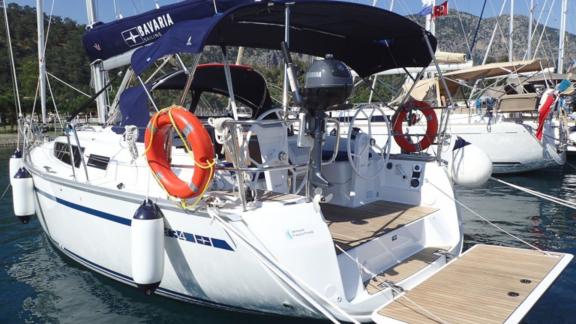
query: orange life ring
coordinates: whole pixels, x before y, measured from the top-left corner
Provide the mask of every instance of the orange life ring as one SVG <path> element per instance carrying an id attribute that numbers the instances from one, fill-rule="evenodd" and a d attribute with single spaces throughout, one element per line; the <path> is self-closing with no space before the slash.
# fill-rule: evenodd
<path id="1" fill-rule="evenodd" d="M 436 114 L 432 108 L 426 102 L 413 100 L 401 105 L 392 118 L 392 126 L 396 143 L 401 147 L 403 151 L 410 153 L 421 151 L 429 147 L 433 143 L 438 131 L 438 122 Z M 409 139 L 410 135 L 404 134 L 402 126 L 407 114 L 412 109 L 420 110 L 426 119 L 427 123 L 426 132 L 422 139 L 417 143 L 412 143 Z"/>
<path id="2" fill-rule="evenodd" d="M 192 113 L 179 105 L 160 110 L 152 117 L 146 129 L 145 136 L 146 157 L 149 165 L 155 177 L 160 184 L 171 196 L 183 199 L 193 198 L 203 193 L 211 181 L 214 171 L 214 149 L 211 138 L 199 119 Z M 194 164 L 194 171 L 190 184 L 182 180 L 172 171 L 170 164 L 170 157 L 165 147 L 169 136 L 171 127 L 173 127 L 183 141 L 186 149 L 193 156 Z"/>

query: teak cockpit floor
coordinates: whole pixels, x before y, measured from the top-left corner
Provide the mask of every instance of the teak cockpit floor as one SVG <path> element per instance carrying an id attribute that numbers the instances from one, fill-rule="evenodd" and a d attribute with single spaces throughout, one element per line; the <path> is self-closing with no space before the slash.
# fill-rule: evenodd
<path id="1" fill-rule="evenodd" d="M 398 228 L 422 218 L 438 210 L 434 208 L 416 206 L 384 201 L 376 201 L 365 205 L 354 208 L 339 206 L 331 204 L 321 204 L 321 209 L 330 231 L 334 240 L 342 249 L 347 250 L 362 244 Z"/>
<path id="2" fill-rule="evenodd" d="M 399 321 L 410 323 L 504 323 L 527 297 L 561 260 L 563 256 L 556 254 L 546 255 L 540 251 L 485 245 L 476 245 L 436 274 L 407 293 L 405 298 L 401 296 L 378 311 L 379 315 Z"/>

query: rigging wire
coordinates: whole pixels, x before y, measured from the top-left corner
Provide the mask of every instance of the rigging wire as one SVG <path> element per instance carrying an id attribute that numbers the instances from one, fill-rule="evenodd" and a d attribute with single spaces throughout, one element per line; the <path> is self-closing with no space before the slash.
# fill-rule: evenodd
<path id="1" fill-rule="evenodd" d="M 57 81 L 72 89 L 86 97 L 90 97 L 92 96 L 88 94 L 70 84 L 60 78 L 49 72 L 47 72 L 47 75 L 53 78 Z"/>
<path id="2" fill-rule="evenodd" d="M 471 59 L 473 56 L 473 51 L 476 44 L 478 34 L 485 9 L 487 1 L 488 0 L 484 0 L 484 1 L 480 15 L 478 21 L 474 34 L 473 38 L 472 43 L 469 47 L 469 51 L 470 57 Z"/>
<path id="3" fill-rule="evenodd" d="M 548 0 L 545 0 L 543 6 L 542 4 L 542 8 L 539 13 L 538 16 L 537 20 L 531 35 L 530 36 L 530 40 L 532 43 L 538 31 L 538 27 L 540 26 L 541 19 L 545 9 L 548 3 Z M 529 53 L 525 53 L 523 59 L 530 59 L 527 54 Z M 532 52 L 535 54 L 538 52 L 534 51 Z"/>
<path id="4" fill-rule="evenodd" d="M 532 59 L 533 61 L 536 57 L 538 52 L 538 50 L 541 44 L 542 38 L 544 35 L 546 31 L 548 23 L 552 11 L 553 5 L 554 7 L 555 0 L 552 0 L 552 2 L 549 9 L 546 20 L 542 26 L 542 31 L 539 38 L 537 45 L 534 51 L 534 55 L 533 55 Z"/>
<path id="5" fill-rule="evenodd" d="M 18 81 L 15 64 L 13 50 L 11 40 L 11 35 L 9 25 L 7 10 L 7 4 L 2 0 L 2 4 L 4 16 L 8 49 L 9 58 L 12 76 L 11 80 L 13 85 L 13 94 L 15 102 L 15 107 L 17 119 L 18 121 L 22 116 L 22 110 L 19 91 Z M 20 130 L 17 133 L 17 148 L 20 147 Z"/>
<path id="6" fill-rule="evenodd" d="M 353 323 L 358 323 L 358 321 L 340 307 L 318 292 L 312 287 L 308 285 L 305 281 L 298 277 L 290 271 L 277 260 L 264 252 L 269 252 L 260 248 L 249 240 L 243 233 L 239 231 L 220 216 L 218 209 L 208 206 L 207 211 L 212 219 L 217 221 L 228 234 L 232 233 L 237 237 L 249 248 L 248 251 L 255 255 L 260 262 L 281 280 L 287 284 L 296 292 L 327 318 L 334 323 L 340 323 L 324 304 L 326 304 L 339 313 L 349 321 Z M 313 297 L 318 297 L 319 301 Z"/>
<path id="7" fill-rule="evenodd" d="M 544 46 L 545 56 L 548 61 L 552 61 L 552 65 L 555 66 L 557 65 L 557 60 L 555 55 L 553 54 L 552 49 L 553 47 L 551 41 L 550 41 L 548 33 L 543 34 L 545 38 L 545 42 L 548 43 L 548 46 Z"/>
<path id="8" fill-rule="evenodd" d="M 416 303 L 415 301 L 403 294 L 402 295 L 403 291 L 395 287 L 395 286 L 384 280 L 382 281 L 378 279 L 381 283 L 385 285 L 393 291 L 397 295 L 401 298 L 405 299 L 412 304 L 418 309 L 439 323 L 448 323 L 430 311 L 426 309 L 422 306 Z M 334 246 L 355 263 L 362 271 L 371 276 L 371 280 L 379 276 L 373 272 L 346 251 L 339 246 L 338 244 L 334 243 Z"/>
<path id="9" fill-rule="evenodd" d="M 139 6 L 135 3 L 135 0 L 131 0 L 131 2 L 133 6 L 135 14 L 139 14 L 137 13 L 141 12 L 141 10 Z"/>
<path id="10" fill-rule="evenodd" d="M 511 237 L 524 244 L 544 254 L 549 255 L 549 253 L 524 240 L 517 236 L 507 231 L 490 220 L 483 216 L 478 213 L 463 203 L 447 193 L 433 183 L 426 179 L 426 182 L 433 186 L 435 188 L 441 193 L 465 209 L 473 215 L 483 220 L 488 224 L 492 226 Z"/>
<path id="11" fill-rule="evenodd" d="M 55 116 L 58 120 L 59 123 L 62 129 L 64 129 L 64 125 L 63 123 L 57 107 L 54 94 L 52 90 L 51 84 L 48 77 L 47 79 L 46 77 L 47 86 L 48 84 L 48 89 L 50 93 L 51 100 L 54 107 L 55 112 Z"/>
<path id="12" fill-rule="evenodd" d="M 2 4 L 4 15 L 5 24 L 8 49 L 9 58 L 11 67 L 13 88 L 15 99 L 15 105 L 17 116 L 22 114 L 21 104 L 18 85 L 18 81 L 17 77 L 15 64 L 13 50 L 11 40 L 10 26 L 9 25 L 7 10 L 7 5 L 4 1 Z"/>
<path id="13" fill-rule="evenodd" d="M 456 1 L 454 1 L 453 4 L 456 10 L 458 18 L 462 31 L 466 45 L 466 46 L 468 53 L 468 55 L 471 59 L 472 55 L 472 51 L 471 46 L 469 40 L 468 34 L 465 29 L 461 16 L 461 13 L 456 4 Z"/>
<path id="14" fill-rule="evenodd" d="M 520 191 L 530 194 L 542 199 L 558 204 L 571 209 L 576 209 L 576 203 L 572 202 L 556 197 L 549 195 L 530 189 L 517 185 L 513 184 L 497 178 L 491 177 L 490 179 L 494 181 L 508 186 Z"/>
<path id="15" fill-rule="evenodd" d="M 502 39 L 506 40 L 504 45 L 507 47 L 509 47 L 509 42 L 513 41 L 512 40 L 508 38 L 506 34 L 505 35 L 504 30 L 500 24 L 499 17 L 496 17 L 495 22 L 496 20 L 496 29 L 500 34 L 501 39 Z"/>
<path id="16" fill-rule="evenodd" d="M 114 0 L 113 3 L 115 18 L 118 19 L 122 19 L 123 17 L 123 16 L 119 10 L 119 7 L 117 6 L 117 2 L 118 1 Z"/>

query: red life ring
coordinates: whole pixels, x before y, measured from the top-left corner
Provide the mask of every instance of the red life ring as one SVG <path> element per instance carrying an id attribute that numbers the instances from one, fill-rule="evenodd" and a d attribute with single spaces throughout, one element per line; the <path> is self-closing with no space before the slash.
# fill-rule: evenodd
<path id="1" fill-rule="evenodd" d="M 155 177 L 160 184 L 171 196 L 183 199 L 193 198 L 203 193 L 211 181 L 214 171 L 214 149 L 211 138 L 199 119 L 192 113 L 179 105 L 160 110 L 152 117 L 146 129 L 145 136 L 146 157 L 149 165 Z M 169 136 L 171 126 L 175 129 L 189 153 L 193 154 L 194 164 L 194 171 L 190 184 L 182 180 L 171 170 L 170 161 L 165 145 Z"/>
<path id="2" fill-rule="evenodd" d="M 401 147 L 403 151 L 410 153 L 421 151 L 429 147 L 433 143 L 438 131 L 438 122 L 436 114 L 432 108 L 426 102 L 413 100 L 406 103 L 398 109 L 392 118 L 392 125 L 395 142 Z M 404 120 L 406 120 L 406 114 L 412 109 L 420 110 L 425 117 L 427 122 L 426 132 L 422 139 L 417 143 L 412 143 L 409 139 L 410 135 L 404 134 L 402 126 Z"/>

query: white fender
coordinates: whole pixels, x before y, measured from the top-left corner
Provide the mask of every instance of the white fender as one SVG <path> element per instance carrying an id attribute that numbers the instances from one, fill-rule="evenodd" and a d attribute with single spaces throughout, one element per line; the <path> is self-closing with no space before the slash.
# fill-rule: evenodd
<path id="1" fill-rule="evenodd" d="M 31 216 L 35 214 L 34 191 L 34 187 L 33 180 L 29 172 L 24 168 L 20 168 L 16 173 L 12 179 L 13 204 L 14 214 L 19 218 L 22 223 L 27 224 L 29 221 Z"/>
<path id="2" fill-rule="evenodd" d="M 469 187 L 477 187 L 483 185 L 490 177 L 492 173 L 492 162 L 486 153 L 476 146 L 473 145 L 458 137 L 451 149 L 448 155 L 448 173 L 453 182 L 456 184 Z"/>
<path id="3" fill-rule="evenodd" d="M 159 208 L 151 200 L 146 200 L 137 210 L 132 220 L 131 227 L 131 255 L 132 277 L 137 286 L 144 290 L 145 294 L 151 295 L 159 285 L 162 279 L 164 270 L 164 222 L 163 215 Z"/>
<path id="4" fill-rule="evenodd" d="M 13 182 L 13 179 L 16 174 L 20 168 L 24 166 L 22 155 L 22 153 L 17 149 L 12 155 L 10 158 L 9 163 L 9 173 L 10 183 L 12 186 Z"/>

